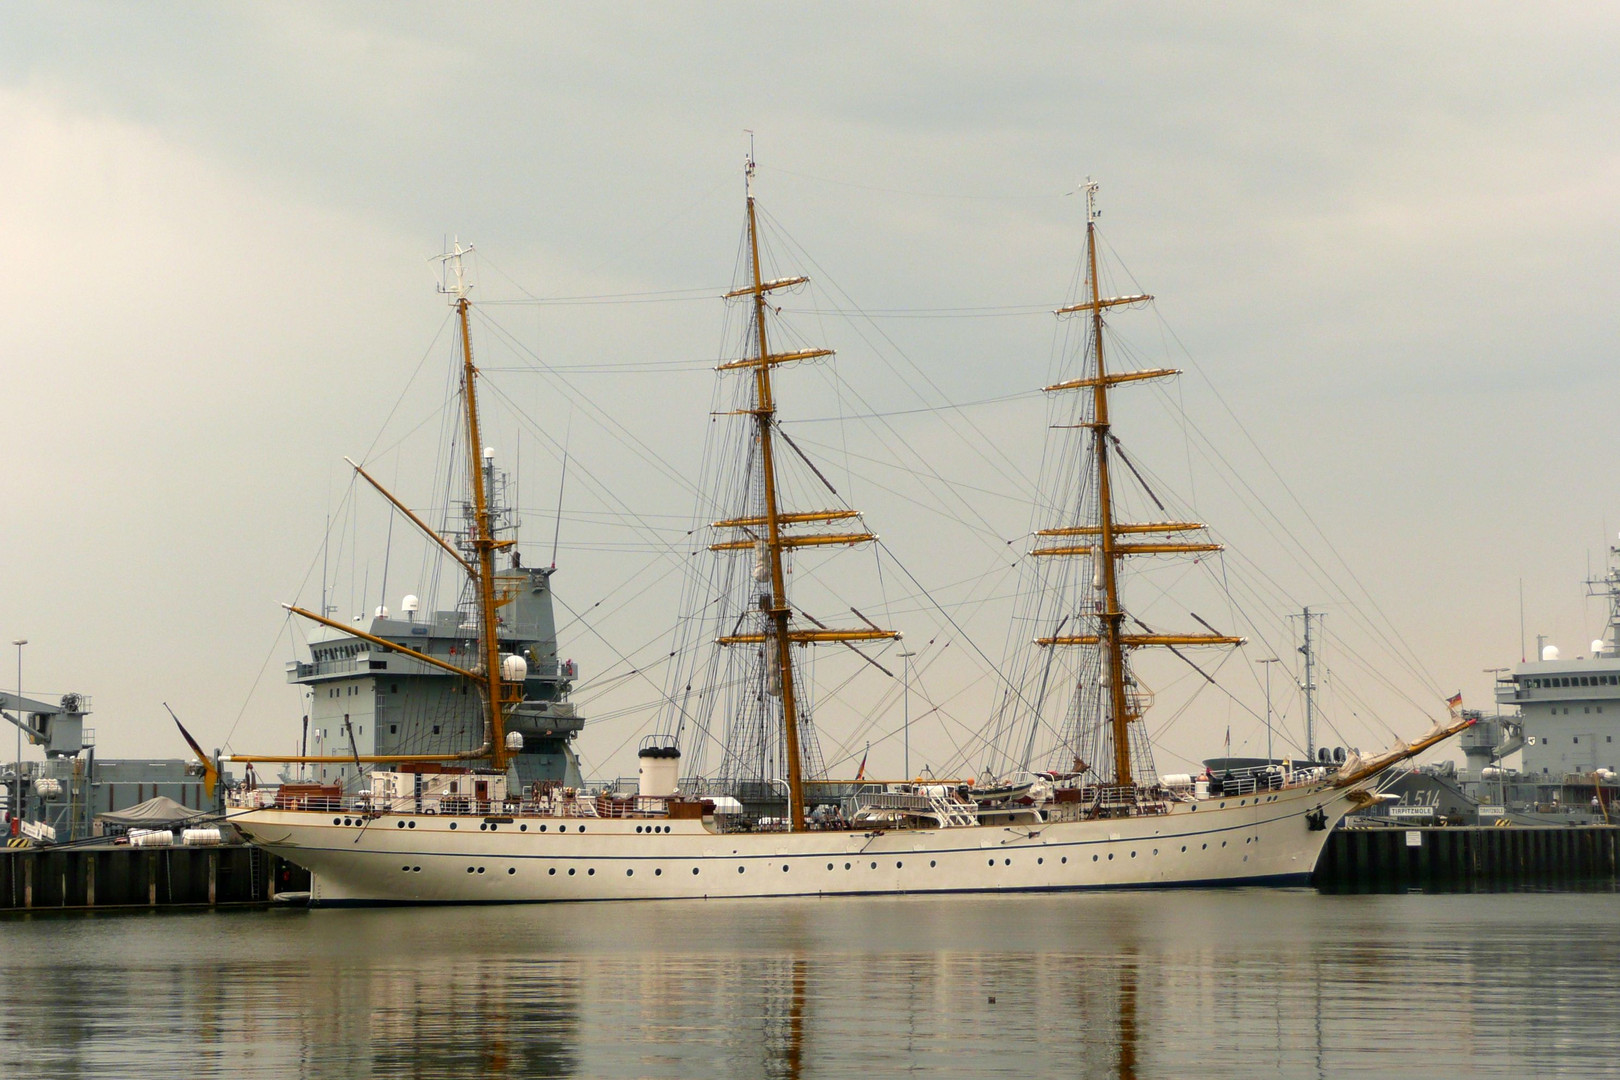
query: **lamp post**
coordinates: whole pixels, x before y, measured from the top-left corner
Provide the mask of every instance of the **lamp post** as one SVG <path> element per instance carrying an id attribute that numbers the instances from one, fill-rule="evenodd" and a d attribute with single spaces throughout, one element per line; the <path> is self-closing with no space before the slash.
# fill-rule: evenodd
<path id="1" fill-rule="evenodd" d="M 1265 658 L 1259 661 L 1265 668 L 1266 722 L 1267 734 L 1267 758 L 1268 766 L 1273 763 L 1272 737 L 1272 704 L 1270 680 L 1271 665 L 1279 662 L 1279 658 Z"/>
<path id="2" fill-rule="evenodd" d="M 22 782 L 21 765 L 22 743 L 22 729 L 20 723 L 16 730 L 16 751 L 14 781 L 14 802 L 15 808 L 13 816 L 20 820 L 22 816 Z M 13 639 L 12 643 L 17 649 L 17 718 L 20 722 L 26 714 L 23 707 L 22 662 L 22 649 L 28 642 L 26 638 Z"/>
<path id="3" fill-rule="evenodd" d="M 904 651 L 899 654 L 903 662 L 903 735 L 904 757 L 904 776 L 908 784 L 911 778 L 911 771 L 909 767 L 909 661 L 916 653 L 909 651 Z"/>

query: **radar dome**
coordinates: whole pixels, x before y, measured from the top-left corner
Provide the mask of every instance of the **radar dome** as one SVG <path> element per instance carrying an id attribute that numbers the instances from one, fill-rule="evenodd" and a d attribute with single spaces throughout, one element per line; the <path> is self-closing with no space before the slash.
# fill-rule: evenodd
<path id="1" fill-rule="evenodd" d="M 507 733 L 505 737 L 505 747 L 510 752 L 516 753 L 522 751 L 524 744 L 524 737 L 522 733 L 514 730 Z"/>
<path id="2" fill-rule="evenodd" d="M 385 606 L 378 606 L 375 610 L 374 616 L 381 619 L 385 619 L 389 618 L 389 609 Z"/>
<path id="3" fill-rule="evenodd" d="M 1601 639 L 1594 639 L 1591 644 L 1591 651 L 1594 656 L 1601 654 L 1605 647 L 1605 642 Z"/>
<path id="4" fill-rule="evenodd" d="M 483 451 L 483 456 L 486 461 L 492 461 L 495 457 L 495 448 L 488 446 L 486 446 Z"/>
<path id="5" fill-rule="evenodd" d="M 1541 660 L 1546 661 L 1555 661 L 1560 659 L 1560 652 L 1557 646 L 1553 645 L 1547 645 L 1542 650 Z"/>
<path id="6" fill-rule="evenodd" d="M 524 658 L 518 655 L 507 655 L 502 660 L 501 669 L 503 679 L 509 682 L 523 682 L 527 676 L 527 664 Z"/>
<path id="7" fill-rule="evenodd" d="M 413 614 L 419 610 L 420 600 L 415 594 L 408 594 L 403 597 L 400 607 L 402 612 L 408 615 Z"/>

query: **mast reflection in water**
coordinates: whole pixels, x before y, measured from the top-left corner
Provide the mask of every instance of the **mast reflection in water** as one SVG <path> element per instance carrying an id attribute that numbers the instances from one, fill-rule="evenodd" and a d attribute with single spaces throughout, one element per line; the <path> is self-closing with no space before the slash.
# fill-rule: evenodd
<path id="1" fill-rule="evenodd" d="M 672 903 L 33 918 L 0 920 L 0 1076 L 44 1077 L 743 1077 L 1080 1075 L 1136 1078 L 1208 1075 L 1597 1075 L 1620 1059 L 1620 1009 L 1600 987 L 1620 960 L 1620 901 L 1613 893 L 1326 897 L 1305 889 L 1027 896 Z"/>

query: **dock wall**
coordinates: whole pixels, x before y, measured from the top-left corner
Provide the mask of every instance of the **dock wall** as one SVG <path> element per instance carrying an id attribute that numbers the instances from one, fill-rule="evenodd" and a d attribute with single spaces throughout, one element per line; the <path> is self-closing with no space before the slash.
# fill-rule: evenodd
<path id="1" fill-rule="evenodd" d="M 246 906 L 270 904 L 277 893 L 309 890 L 309 872 L 250 845 L 145 849 L 109 845 L 0 849 L 0 911 Z"/>
<path id="2" fill-rule="evenodd" d="M 1619 882 L 1620 826 L 1529 826 L 1495 827 L 1448 826 L 1444 827 L 1336 829 L 1329 838 L 1313 874 L 1313 885 L 1326 892 L 1456 891 L 1523 887 L 1555 889 Z"/>

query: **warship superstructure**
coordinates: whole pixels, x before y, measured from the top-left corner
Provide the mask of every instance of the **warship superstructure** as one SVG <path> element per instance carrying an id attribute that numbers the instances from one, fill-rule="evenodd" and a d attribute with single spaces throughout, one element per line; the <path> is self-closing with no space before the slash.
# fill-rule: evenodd
<path id="1" fill-rule="evenodd" d="M 1620 798 L 1620 546 L 1610 546 L 1605 574 L 1587 581 L 1589 595 L 1603 599 L 1608 606 L 1607 626 L 1586 651 L 1567 659 L 1559 646 L 1538 639 L 1536 657 L 1500 671 L 1495 692 L 1499 713 L 1469 712 L 1475 723 L 1459 737 L 1464 766 L 1449 761 L 1424 766 L 1394 780 L 1387 791 L 1397 797 L 1371 814 L 1408 823 L 1432 821 L 1460 824 L 1617 824 L 1616 800 Z"/>

